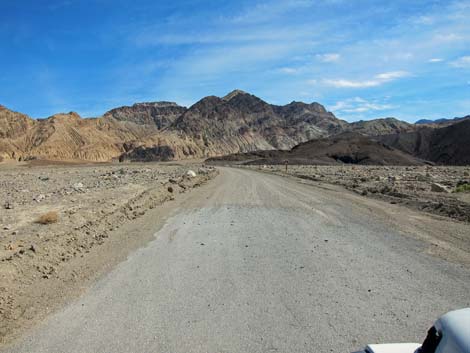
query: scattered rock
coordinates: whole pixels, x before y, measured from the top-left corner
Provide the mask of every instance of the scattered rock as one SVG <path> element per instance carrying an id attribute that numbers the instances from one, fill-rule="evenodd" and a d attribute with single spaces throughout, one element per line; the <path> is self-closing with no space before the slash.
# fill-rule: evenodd
<path id="1" fill-rule="evenodd" d="M 186 174 L 186 176 L 191 177 L 189 178 L 193 178 L 196 177 L 196 173 L 192 170 L 188 170 Z"/>
<path id="2" fill-rule="evenodd" d="M 73 183 L 73 188 L 77 190 L 78 189 L 83 189 L 84 187 L 83 183 L 79 182 L 74 184 Z"/>
<path id="3" fill-rule="evenodd" d="M 48 161 L 44 161 L 46 166 L 0 168 L 0 261 L 4 273 L 0 273 L 0 331 L 9 325 L 17 325 L 17 320 L 29 320 L 22 317 L 24 311 L 33 305 L 37 307 L 45 307 L 49 305 L 53 297 L 50 286 L 44 286 L 44 296 L 37 297 L 38 284 L 49 279 L 68 281 L 74 274 L 68 270 L 75 271 L 79 278 L 87 278 L 100 266 L 100 261 L 95 261 L 94 255 L 90 258 L 87 254 L 96 251 L 97 247 L 108 245 L 105 239 L 132 219 L 142 216 L 147 210 L 158 207 L 180 192 L 179 183 L 184 184 L 188 190 L 210 179 L 213 173 L 204 174 L 197 164 L 183 166 L 179 165 L 97 165 L 87 167 L 72 165 L 49 166 Z M 196 179 L 185 176 L 189 168 L 197 172 Z M 4 299 L 11 295 L 14 299 L 14 305 L 9 308 Z M 58 211 L 58 218 L 43 215 L 52 210 Z M 104 251 L 102 256 L 107 256 L 113 252 Z M 37 221 L 49 225 L 38 225 Z M 169 179 L 173 179 L 174 183 L 168 183 Z M 127 246 L 124 240 L 122 246 Z M 67 263 L 67 268 L 62 267 Z"/>
<path id="4" fill-rule="evenodd" d="M 422 182 L 426 182 L 430 180 L 430 178 L 431 177 L 420 174 L 418 174 L 416 178 L 416 180 Z"/>
<path id="5" fill-rule="evenodd" d="M 40 202 L 46 198 L 47 197 L 43 194 L 40 194 L 32 199 L 35 200 L 33 201 Z"/>
<path id="6" fill-rule="evenodd" d="M 449 191 L 444 185 L 437 183 L 432 183 L 431 186 L 431 191 L 436 192 L 445 193 L 449 193 Z"/>

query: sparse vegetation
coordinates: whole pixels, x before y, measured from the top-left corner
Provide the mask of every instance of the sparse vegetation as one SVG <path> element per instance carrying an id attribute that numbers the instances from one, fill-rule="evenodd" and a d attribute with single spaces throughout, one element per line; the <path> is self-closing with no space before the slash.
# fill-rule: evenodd
<path id="1" fill-rule="evenodd" d="M 466 183 L 464 184 L 462 184 L 456 187 L 455 192 L 459 193 L 460 192 L 470 192 L 470 184 Z"/>
<path id="2" fill-rule="evenodd" d="M 58 221 L 58 213 L 55 211 L 51 211 L 42 215 L 37 219 L 36 223 L 42 224 L 45 225 L 55 223 L 59 222 Z"/>

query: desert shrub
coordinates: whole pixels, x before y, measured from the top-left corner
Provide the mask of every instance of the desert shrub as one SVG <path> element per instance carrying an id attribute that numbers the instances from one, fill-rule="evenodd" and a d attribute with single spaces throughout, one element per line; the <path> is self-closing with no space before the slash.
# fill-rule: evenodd
<path id="1" fill-rule="evenodd" d="M 36 223 L 47 225 L 46 224 L 58 223 L 58 213 L 55 211 L 51 211 L 42 215 L 37 219 Z"/>
<path id="2" fill-rule="evenodd" d="M 470 184 L 466 183 L 464 184 L 458 185 L 455 190 L 455 192 L 470 192 Z"/>

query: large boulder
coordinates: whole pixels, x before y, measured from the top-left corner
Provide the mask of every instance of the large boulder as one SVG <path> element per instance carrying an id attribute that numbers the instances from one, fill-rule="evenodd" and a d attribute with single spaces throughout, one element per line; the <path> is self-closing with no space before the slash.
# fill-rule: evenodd
<path id="1" fill-rule="evenodd" d="M 450 191 L 444 185 L 437 183 L 432 183 L 431 186 L 431 190 L 432 192 L 449 193 Z"/>

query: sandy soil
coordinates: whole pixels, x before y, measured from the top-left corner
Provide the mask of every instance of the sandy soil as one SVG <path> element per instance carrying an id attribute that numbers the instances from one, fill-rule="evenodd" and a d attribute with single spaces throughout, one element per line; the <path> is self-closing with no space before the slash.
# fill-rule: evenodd
<path id="1" fill-rule="evenodd" d="M 387 201 L 393 204 L 400 204 L 414 209 L 464 222 L 470 222 L 470 192 L 456 192 L 458 185 L 470 185 L 470 167 L 452 167 L 410 166 L 406 167 L 360 166 L 305 166 L 289 165 L 286 171 L 286 166 L 261 166 L 245 167 L 283 175 L 289 175 L 308 180 L 327 183 L 336 185 L 340 185 L 361 195 Z"/>
<path id="2" fill-rule="evenodd" d="M 25 328 L 57 307 L 71 295 L 77 295 L 80 289 L 110 266 L 126 256 L 129 252 L 141 245 L 152 236 L 158 224 L 158 218 L 163 211 L 158 206 L 203 183 L 215 176 L 217 171 L 198 164 L 151 164 L 118 164 L 63 165 L 57 164 L 35 165 L 22 165 L 6 164 L 0 165 L 0 343 L 12 338 L 20 328 Z M 50 212 L 58 214 L 58 222 L 49 224 L 39 224 L 37 219 Z M 146 233 L 138 224 L 146 217 L 152 217 L 154 221 L 141 223 L 149 225 Z M 196 177 L 187 176 L 188 170 L 196 171 Z"/>

